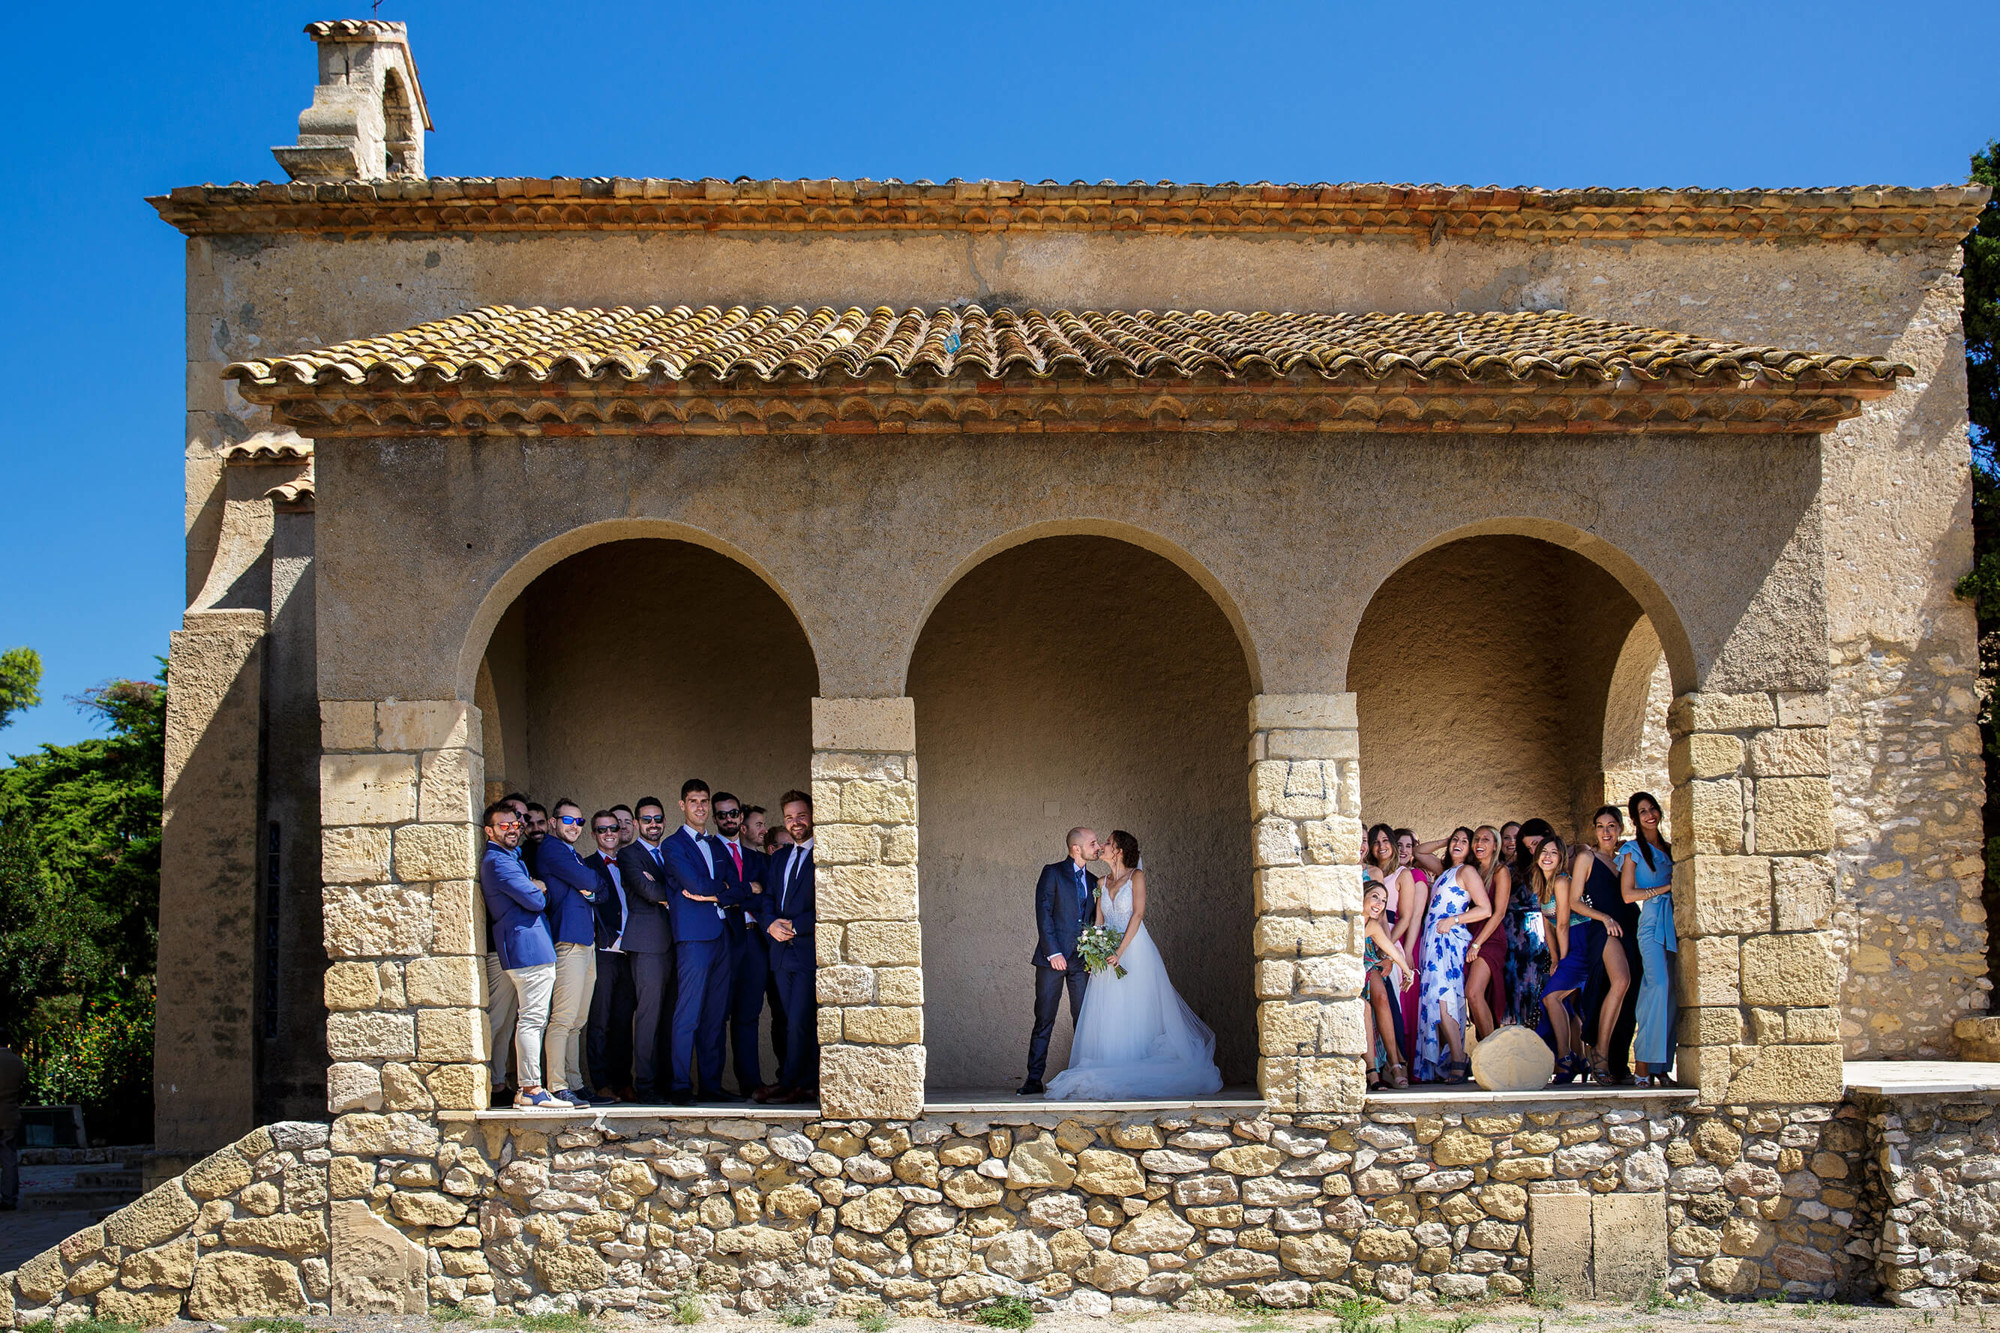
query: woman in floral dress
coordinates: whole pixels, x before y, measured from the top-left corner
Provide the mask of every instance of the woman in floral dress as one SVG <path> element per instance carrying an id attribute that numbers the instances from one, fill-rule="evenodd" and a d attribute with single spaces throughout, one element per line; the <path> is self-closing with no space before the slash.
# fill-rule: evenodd
<path id="1" fill-rule="evenodd" d="M 1465 1083 L 1470 1067 L 1465 1054 L 1464 1031 L 1467 1017 L 1466 954 L 1473 937 L 1468 927 L 1491 917 L 1490 898 L 1475 866 L 1471 865 L 1472 831 L 1461 826 L 1446 841 L 1442 868 L 1434 881 L 1424 929 L 1424 955 L 1421 965 L 1417 1031 L 1414 1035 L 1414 1073 L 1418 1081 Z"/>

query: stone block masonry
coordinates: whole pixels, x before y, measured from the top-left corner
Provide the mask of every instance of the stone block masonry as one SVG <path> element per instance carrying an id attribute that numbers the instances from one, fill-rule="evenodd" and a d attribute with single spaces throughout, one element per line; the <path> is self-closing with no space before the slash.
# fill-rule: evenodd
<path id="1" fill-rule="evenodd" d="M 852 1119 L 803 1113 L 717 1119 L 468 1112 L 347 1114 L 336 1125 L 280 1124 L 256 1131 L 112 1216 L 0 1277 L 0 1328 L 94 1317 L 140 1323 L 269 1315 L 413 1314 L 451 1305 L 476 1314 L 558 1308 L 665 1316 L 681 1294 L 749 1315 L 794 1300 L 851 1315 L 872 1308 L 938 1316 L 1008 1294 L 1078 1314 L 1214 1308 L 1251 1300 L 1288 1308 L 1365 1294 L 1393 1302 L 1520 1295 L 1529 1289 L 1621 1300 L 1653 1288 L 1726 1297 L 1857 1298 L 1882 1285 L 1904 1304 L 1992 1298 L 1986 1193 L 2000 1152 L 1994 1099 L 1932 1109 L 1843 1105 L 1693 1110 L 1683 1093 L 1615 1099 L 1547 1098 L 1481 1108 L 1411 1100 L 1354 1113 L 1034 1111 L 968 1118 Z"/>
<path id="2" fill-rule="evenodd" d="M 814 698 L 812 779 L 816 880 L 821 1103 L 830 1114 L 910 1118 L 922 1112 L 926 1067 L 918 889 L 917 767 L 914 700 L 906 697 L 881 699 Z"/>
<path id="3" fill-rule="evenodd" d="M 479 711 L 460 701 L 322 701 L 321 793 L 328 1056 L 328 1107 L 341 1134 L 355 1117 L 483 1108 L 489 1100 L 484 972 L 479 959 L 486 946 L 477 880 L 483 771 Z"/>
<path id="4" fill-rule="evenodd" d="M 1834 899 L 1832 787 L 1829 778 L 1828 705 L 1824 693 L 1694 693 L 1677 699 L 1669 712 L 1672 840 L 1676 858 L 1674 913 L 1678 932 L 1679 1078 L 1698 1089 L 1703 1105 L 1829 1103 L 1843 1093 L 1831 927 Z"/>
<path id="5" fill-rule="evenodd" d="M 1362 1011 L 1361 852 L 1358 721 L 1354 694 L 1257 695 L 1250 704 L 1250 789 L 1253 833 L 1259 1091 L 1273 1107 L 1303 1111 L 1358 1110 L 1365 1096 L 1365 1030 Z"/>

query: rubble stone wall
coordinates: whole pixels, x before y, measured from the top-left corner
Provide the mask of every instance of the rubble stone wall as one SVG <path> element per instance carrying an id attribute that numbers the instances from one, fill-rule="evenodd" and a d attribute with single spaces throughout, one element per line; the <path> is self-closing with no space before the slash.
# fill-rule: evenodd
<path id="1" fill-rule="evenodd" d="M 1924 1307 L 2000 1301 L 2000 1117 L 1991 1098 L 1943 1095 L 1889 1100 L 1862 1099 L 1869 1126 L 1869 1181 L 1880 1214 L 1875 1276 L 1884 1299 L 1899 1306 Z"/>
<path id="2" fill-rule="evenodd" d="M 1858 1298 L 1882 1286 L 1902 1304 L 1991 1299 L 2000 1123 L 1994 1104 L 1693 1109 L 1682 1094 L 1473 1106 L 1420 1101 L 1332 1115 L 1225 1108 L 1128 1114 L 1054 1111 L 883 1121 L 765 1112 L 757 1119 L 653 1119 L 631 1115 L 354 1113 L 330 1126 L 289 1122 L 261 1129 L 0 1279 L 0 1328 L 94 1316 L 137 1323 L 277 1314 L 415 1314 L 440 1304 L 479 1313 L 567 1308 L 662 1314 L 683 1298 L 750 1314 L 791 1302 L 848 1313 L 876 1307 L 935 1315 L 1010 1294 L 1084 1315 L 1255 1302 L 1296 1307 L 1364 1293 L 1394 1303 L 1546 1292 L 1609 1300 L 1699 1290 L 1718 1297 Z M 1874 1229 L 1886 1216 L 1894 1244 L 1877 1253 Z"/>

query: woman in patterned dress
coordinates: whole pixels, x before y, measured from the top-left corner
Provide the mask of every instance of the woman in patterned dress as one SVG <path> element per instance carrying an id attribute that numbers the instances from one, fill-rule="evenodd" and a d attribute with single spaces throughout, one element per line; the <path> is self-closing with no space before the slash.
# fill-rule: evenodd
<path id="1" fill-rule="evenodd" d="M 1525 1026 L 1538 1026 L 1542 1014 L 1541 995 L 1554 964 L 1549 941 L 1544 901 L 1538 894 L 1535 869 L 1539 846 L 1554 837 L 1554 829 L 1546 820 L 1531 819 L 1517 829 L 1515 854 L 1510 859 L 1510 893 L 1506 903 L 1507 968 L 1506 975 L 1512 1020 Z M 1499 893 L 1496 887 L 1495 898 L 1499 906 Z M 1503 827 L 1503 847 L 1507 838 Z"/>
<path id="2" fill-rule="evenodd" d="M 1434 882 L 1424 930 L 1425 956 L 1422 965 L 1414 1062 L 1417 1080 L 1465 1083 L 1470 1067 L 1465 1054 L 1464 1030 L 1467 1018 L 1466 983 L 1466 954 L 1473 940 L 1469 926 L 1490 918 L 1491 906 L 1484 883 L 1471 863 L 1472 831 L 1460 826 L 1446 842 L 1443 866 Z"/>

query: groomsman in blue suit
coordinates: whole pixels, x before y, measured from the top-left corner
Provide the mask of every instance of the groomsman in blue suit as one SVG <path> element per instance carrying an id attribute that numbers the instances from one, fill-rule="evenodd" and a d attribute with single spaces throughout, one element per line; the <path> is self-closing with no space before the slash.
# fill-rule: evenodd
<path id="1" fill-rule="evenodd" d="M 518 1089 L 513 1105 L 526 1109 L 566 1109 L 566 1104 L 542 1089 L 542 1047 L 557 970 L 554 944 L 544 915 L 547 903 L 542 884 L 530 877 L 518 854 L 524 826 L 513 806 L 499 801 L 486 808 L 484 819 L 487 842 L 481 857 L 478 880 L 493 924 L 492 940 L 505 981 L 518 1005 L 514 1039 Z"/>
<path id="2" fill-rule="evenodd" d="M 719 836 L 713 840 L 723 855 L 716 859 L 717 871 L 727 882 L 748 890 L 743 906 L 726 909 L 725 932 L 731 981 L 727 1018 L 739 1095 L 748 1099 L 764 1087 L 758 1051 L 759 1025 L 769 973 L 768 948 L 758 910 L 767 879 L 766 859 L 759 849 L 744 844 L 741 835 L 747 813 L 733 792 L 715 792 L 711 809 Z"/>
<path id="3" fill-rule="evenodd" d="M 1101 845 L 1094 831 L 1081 827 L 1070 830 L 1066 842 L 1068 857 L 1044 867 L 1037 883 L 1035 905 L 1038 936 L 1032 961 L 1036 970 L 1036 993 L 1026 1081 L 1017 1091 L 1025 1096 L 1043 1094 L 1047 1054 L 1063 994 L 1067 990 L 1073 1027 L 1080 1014 L 1088 978 L 1076 951 L 1080 935 L 1095 917 L 1095 885 L 1085 864 L 1101 855 Z"/>
<path id="4" fill-rule="evenodd" d="M 680 804 L 684 824 L 663 844 L 673 928 L 677 982 L 673 1011 L 669 1066 L 669 1101 L 674 1104 L 692 1104 L 698 1071 L 703 1100 L 726 1101 L 721 1085 L 730 981 L 725 926 L 727 908 L 741 905 L 749 895 L 741 885 L 729 885 L 719 876 L 716 862 L 723 854 L 705 832 L 712 797 L 705 781 L 690 778 L 683 785 Z"/>
<path id="5" fill-rule="evenodd" d="M 781 798 L 781 813 L 794 845 L 779 849 L 769 866 L 770 881 L 759 905 L 770 950 L 770 965 L 778 984 L 786 1027 L 785 1059 L 776 1085 L 754 1099 L 771 1103 L 796 1103 L 813 1101 L 818 1081 L 818 1053 L 816 1020 L 815 871 L 813 852 L 813 808 L 809 794 L 793 789 Z"/>
<path id="6" fill-rule="evenodd" d="M 629 956 L 634 998 L 634 1100 L 645 1104 L 661 1101 L 659 1058 L 663 1025 L 670 1029 L 671 995 L 674 966 L 673 920 L 667 904 L 670 892 L 667 864 L 664 804 L 656 797 L 643 797 L 635 807 L 638 836 L 617 854 L 617 864 L 626 894 L 628 912 L 622 947 Z"/>

